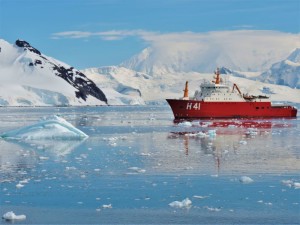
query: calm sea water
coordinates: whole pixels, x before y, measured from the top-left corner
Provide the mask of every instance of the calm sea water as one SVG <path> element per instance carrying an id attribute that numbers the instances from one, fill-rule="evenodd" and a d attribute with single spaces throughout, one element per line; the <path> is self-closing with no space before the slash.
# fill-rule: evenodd
<path id="1" fill-rule="evenodd" d="M 207 224 L 300 224 L 300 151 L 300 119 L 242 120 L 233 119 L 227 120 L 206 120 L 178 123 L 173 121 L 173 116 L 169 107 L 149 107 L 124 106 L 119 107 L 29 108 L 0 108 L 0 133 L 35 123 L 42 117 L 50 115 L 59 115 L 87 134 L 89 138 L 83 141 L 57 140 L 32 140 L 25 143 L 0 140 L 0 215 L 12 210 L 18 215 L 23 214 L 27 216 L 26 220 L 13 222 L 19 224 Z M 187 197 L 191 202 L 190 206 L 170 207 L 170 203 L 177 201 L 182 204 Z M 11 223 L 1 219 L 1 224 Z"/>

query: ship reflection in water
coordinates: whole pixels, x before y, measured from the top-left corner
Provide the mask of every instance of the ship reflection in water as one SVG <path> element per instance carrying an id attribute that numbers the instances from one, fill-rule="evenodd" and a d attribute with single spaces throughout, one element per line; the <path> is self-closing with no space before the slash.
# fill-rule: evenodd
<path id="1" fill-rule="evenodd" d="M 292 120 L 273 120 L 269 121 L 263 120 L 215 120 L 211 121 L 195 121 L 189 122 L 183 121 L 174 124 L 181 130 L 169 133 L 168 140 L 176 141 L 176 145 L 180 146 L 182 154 L 175 161 L 178 166 L 184 166 L 188 172 L 195 173 L 199 172 L 208 173 L 257 173 L 298 172 L 300 168 L 299 161 L 300 154 L 299 142 L 294 138 L 299 135 L 299 131 Z M 170 158 L 174 158 L 174 153 L 170 153 Z"/>

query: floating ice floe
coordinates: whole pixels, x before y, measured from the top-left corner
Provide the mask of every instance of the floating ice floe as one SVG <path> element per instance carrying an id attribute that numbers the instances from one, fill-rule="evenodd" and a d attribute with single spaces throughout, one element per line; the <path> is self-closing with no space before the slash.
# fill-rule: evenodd
<path id="1" fill-rule="evenodd" d="M 106 204 L 108 205 L 105 204 L 101 206 L 103 207 L 101 208 L 107 209 L 111 209 L 112 208 L 112 204 Z"/>
<path id="2" fill-rule="evenodd" d="M 216 130 L 208 130 L 208 133 L 209 137 L 215 137 L 216 135 Z"/>
<path id="3" fill-rule="evenodd" d="M 188 121 L 183 121 L 185 122 L 178 123 L 178 126 L 185 127 L 191 127 L 192 125 L 192 123 Z"/>
<path id="4" fill-rule="evenodd" d="M 300 183 L 298 182 L 294 182 L 294 184 L 293 185 L 295 189 L 300 189 Z"/>
<path id="5" fill-rule="evenodd" d="M 16 188 L 18 188 L 19 189 L 24 187 L 24 185 L 20 183 L 19 182 L 16 186 Z"/>
<path id="6" fill-rule="evenodd" d="M 210 196 L 202 196 L 194 195 L 193 198 L 200 199 L 210 198 L 208 197 Z"/>
<path id="7" fill-rule="evenodd" d="M 1 217 L 6 220 L 11 220 L 9 221 L 14 220 L 24 220 L 26 219 L 26 215 L 17 215 L 12 211 L 6 213 Z"/>
<path id="8" fill-rule="evenodd" d="M 209 136 L 203 132 L 200 131 L 199 133 L 196 133 L 196 136 L 202 138 Z"/>
<path id="9" fill-rule="evenodd" d="M 1 135 L 0 137 L 7 139 L 36 140 L 54 139 L 63 140 L 79 140 L 84 139 L 89 136 L 83 132 L 75 127 L 64 119 L 60 117 L 53 115 L 55 116 L 46 117 L 40 120 L 38 123 L 18 129 L 7 132 Z"/>
<path id="10" fill-rule="evenodd" d="M 289 188 L 294 187 L 296 189 L 300 189 L 300 182 L 295 182 L 292 180 L 282 180 L 281 183 L 286 186 L 291 187 Z"/>
<path id="11" fill-rule="evenodd" d="M 176 208 L 190 208 L 192 205 L 192 201 L 188 198 L 185 199 L 181 201 L 174 201 L 169 204 L 169 206 Z"/>
<path id="12" fill-rule="evenodd" d="M 135 173 L 144 173 L 147 171 L 144 169 L 142 169 L 138 167 L 131 167 L 127 169 Z"/>
<path id="13" fill-rule="evenodd" d="M 204 208 L 208 210 L 209 211 L 213 212 L 217 212 L 221 211 L 221 208 L 216 208 L 205 206 Z"/>
<path id="14" fill-rule="evenodd" d="M 239 180 L 240 182 L 244 184 L 248 184 L 253 182 L 253 178 L 252 180 L 251 178 L 246 176 L 242 176 Z"/>
<path id="15" fill-rule="evenodd" d="M 211 138 L 215 138 L 216 136 L 216 130 L 208 130 L 208 132 L 206 133 L 201 131 L 197 133 L 188 133 L 184 135 L 186 136 L 193 137 L 204 138 L 208 137 Z"/>
<path id="16" fill-rule="evenodd" d="M 242 145 L 247 145 L 247 141 L 243 140 L 242 139 L 239 143 Z"/>
<path id="17" fill-rule="evenodd" d="M 247 135 L 254 136 L 258 134 L 258 132 L 257 128 L 248 128 L 246 132 L 244 133 Z"/>

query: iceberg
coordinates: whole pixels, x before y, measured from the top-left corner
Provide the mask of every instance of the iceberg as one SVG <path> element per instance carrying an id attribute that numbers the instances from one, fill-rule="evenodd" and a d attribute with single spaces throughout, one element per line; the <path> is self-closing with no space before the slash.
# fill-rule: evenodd
<path id="1" fill-rule="evenodd" d="M 80 140 L 88 138 L 88 135 L 83 132 L 75 127 L 64 119 L 58 116 L 54 115 L 53 116 L 42 118 L 38 123 L 7 132 L 2 134 L 0 137 L 5 139 L 22 140 L 47 140 L 51 139 L 62 140 Z"/>
<path id="2" fill-rule="evenodd" d="M 26 215 L 17 215 L 12 211 L 5 213 L 2 217 L 3 219 L 8 220 L 24 220 L 26 219 Z"/>
<path id="3" fill-rule="evenodd" d="M 174 201 L 169 204 L 169 206 L 176 208 L 187 208 L 187 209 L 191 207 L 192 205 L 192 201 L 188 198 L 185 199 L 181 201 Z"/>
<path id="4" fill-rule="evenodd" d="M 249 177 L 246 176 L 242 176 L 239 180 L 241 183 L 245 184 L 249 184 L 253 182 L 253 179 Z"/>

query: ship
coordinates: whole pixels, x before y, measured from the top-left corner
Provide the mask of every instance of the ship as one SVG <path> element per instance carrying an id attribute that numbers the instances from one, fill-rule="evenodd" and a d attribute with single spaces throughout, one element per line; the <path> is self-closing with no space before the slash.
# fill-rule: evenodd
<path id="1" fill-rule="evenodd" d="M 194 96 L 189 98 L 188 81 L 186 81 L 183 97 L 179 99 L 166 99 L 172 110 L 175 118 L 175 120 L 188 119 L 215 118 L 292 118 L 297 116 L 297 110 L 294 106 L 281 104 L 272 104 L 268 96 L 264 95 L 256 95 L 242 94 L 237 84 L 234 83 L 232 87 L 225 83 L 221 77 L 219 69 L 215 71 L 214 79 L 210 82 L 206 81 L 200 84 L 200 90 L 196 90 Z"/>

